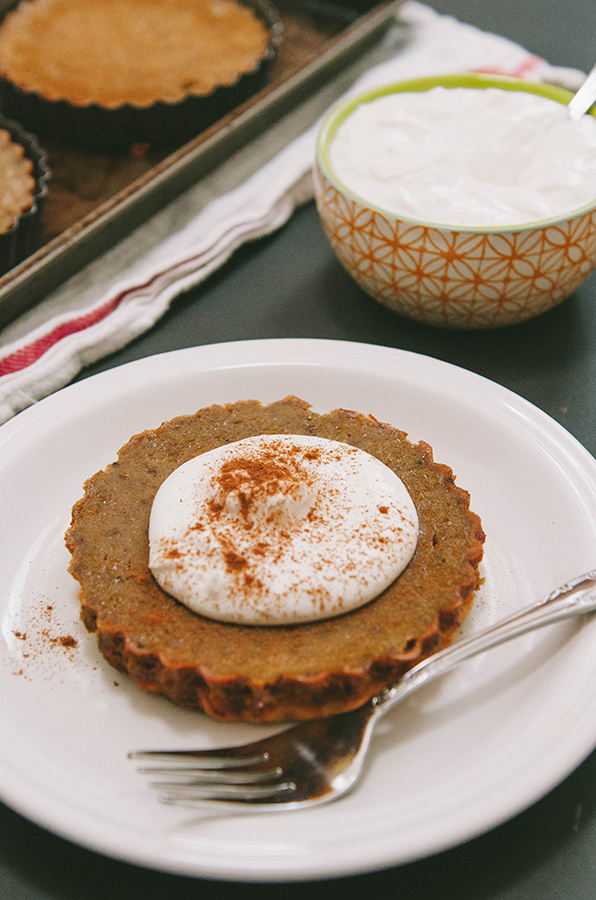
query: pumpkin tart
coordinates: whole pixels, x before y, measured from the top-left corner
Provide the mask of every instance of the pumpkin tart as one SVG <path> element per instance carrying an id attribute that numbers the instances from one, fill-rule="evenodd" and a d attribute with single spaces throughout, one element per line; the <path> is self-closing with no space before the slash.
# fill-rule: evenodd
<path id="1" fill-rule="evenodd" d="M 254 400 L 209 407 L 134 436 L 119 452 L 117 461 L 87 481 L 83 498 L 75 504 L 65 542 L 72 555 L 70 571 L 80 585 L 81 617 L 88 631 L 96 633 L 100 651 L 111 665 L 128 675 L 142 689 L 168 696 L 174 703 L 225 720 L 268 722 L 321 717 L 358 707 L 424 657 L 449 644 L 470 609 L 479 580 L 478 566 L 482 557 L 484 536 L 479 517 L 470 510 L 468 492 L 455 485 L 452 470 L 434 461 L 431 448 L 426 443 L 413 444 L 402 431 L 360 413 L 342 409 L 319 415 L 299 398 L 289 397 L 266 406 Z M 384 592 L 361 608 L 328 620 L 289 626 L 244 626 L 213 621 L 191 611 L 159 588 L 148 567 L 148 524 L 152 501 L 161 483 L 175 468 L 195 456 L 233 441 L 258 434 L 313 435 L 351 444 L 377 457 L 403 479 L 420 517 L 417 551 L 403 573 Z"/>
<path id="2" fill-rule="evenodd" d="M 0 74 L 4 109 L 36 133 L 77 140 L 169 142 L 185 130 L 196 133 L 226 113 L 261 86 L 263 71 L 273 52 L 272 23 L 276 15 L 269 9 L 259 15 L 260 5 L 236 0 L 41 0 L 22 0 L 0 24 Z"/>
<path id="3" fill-rule="evenodd" d="M 0 276 L 18 264 L 37 248 L 42 234 L 42 214 L 47 192 L 47 184 L 50 174 L 47 164 L 45 152 L 39 147 L 36 137 L 23 129 L 18 123 L 0 115 Z"/>

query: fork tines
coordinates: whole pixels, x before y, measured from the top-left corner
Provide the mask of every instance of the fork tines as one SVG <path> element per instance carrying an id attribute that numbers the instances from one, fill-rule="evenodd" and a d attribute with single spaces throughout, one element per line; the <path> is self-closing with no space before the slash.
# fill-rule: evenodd
<path id="1" fill-rule="evenodd" d="M 129 758 L 144 759 L 165 764 L 142 766 L 138 771 L 142 774 L 163 776 L 159 779 L 151 781 L 149 785 L 161 791 L 160 800 L 165 803 L 186 805 L 209 800 L 256 803 L 268 800 L 274 801 L 286 800 L 289 793 L 296 790 L 296 785 L 290 781 L 282 781 L 283 771 L 281 767 L 268 765 L 269 754 L 265 752 L 246 756 L 215 755 L 208 751 L 138 751 L 130 753 Z"/>
<path id="2" fill-rule="evenodd" d="M 133 751 L 127 755 L 132 759 L 151 759 L 157 762 L 161 761 L 173 764 L 176 769 L 191 767 L 195 770 L 226 769 L 242 768 L 252 766 L 257 766 L 268 762 L 270 755 L 266 752 L 245 756 L 232 754 L 233 747 L 231 751 L 222 751 L 222 755 L 218 755 L 208 750 L 193 750 L 183 751 L 165 750 L 157 751 L 151 750 Z"/>

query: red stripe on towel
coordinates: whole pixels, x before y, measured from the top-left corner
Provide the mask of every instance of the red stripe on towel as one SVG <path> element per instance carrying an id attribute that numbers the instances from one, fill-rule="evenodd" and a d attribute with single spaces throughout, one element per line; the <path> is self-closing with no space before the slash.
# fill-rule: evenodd
<path id="1" fill-rule="evenodd" d="M 0 377 L 24 369 L 35 362 L 53 346 L 61 340 L 70 335 L 84 330 L 101 321 L 116 309 L 129 291 L 125 291 L 94 311 L 60 324 L 51 331 L 29 344 L 22 347 L 0 360 Z"/>
<path id="2" fill-rule="evenodd" d="M 539 56 L 531 55 L 513 70 L 508 70 L 498 67 L 490 67 L 474 70 L 481 74 L 496 74 L 519 78 L 523 78 L 538 65 L 544 62 Z"/>

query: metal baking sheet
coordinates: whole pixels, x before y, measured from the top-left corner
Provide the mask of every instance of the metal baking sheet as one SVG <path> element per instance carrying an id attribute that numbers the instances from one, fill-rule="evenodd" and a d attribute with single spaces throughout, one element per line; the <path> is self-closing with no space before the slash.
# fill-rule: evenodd
<path id="1" fill-rule="evenodd" d="M 164 206 L 285 113 L 374 44 L 388 26 L 403 0 L 328 2 L 317 0 L 276 0 L 284 27 L 283 38 L 267 87 L 203 133 L 181 147 L 166 152 L 135 145 L 124 152 L 107 153 L 41 141 L 48 154 L 52 176 L 44 214 L 44 232 L 40 248 L 0 279 L 0 327 L 6 325 Z M 0 2 L 0 14 L 11 4 L 11 0 Z"/>

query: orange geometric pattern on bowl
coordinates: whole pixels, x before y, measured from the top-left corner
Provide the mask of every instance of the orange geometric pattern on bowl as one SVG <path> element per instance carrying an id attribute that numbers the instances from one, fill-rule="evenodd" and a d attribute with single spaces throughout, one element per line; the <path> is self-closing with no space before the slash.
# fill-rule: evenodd
<path id="1" fill-rule="evenodd" d="M 372 209 L 345 195 L 317 167 L 315 174 L 315 193 L 317 205 L 326 234 L 341 263 L 363 289 L 381 303 L 406 316 L 430 324 L 456 328 L 491 328 L 520 322 L 544 312 L 566 298 L 585 280 L 596 265 L 596 211 L 586 212 L 560 223 L 500 232 L 462 231 L 407 222 Z"/>

